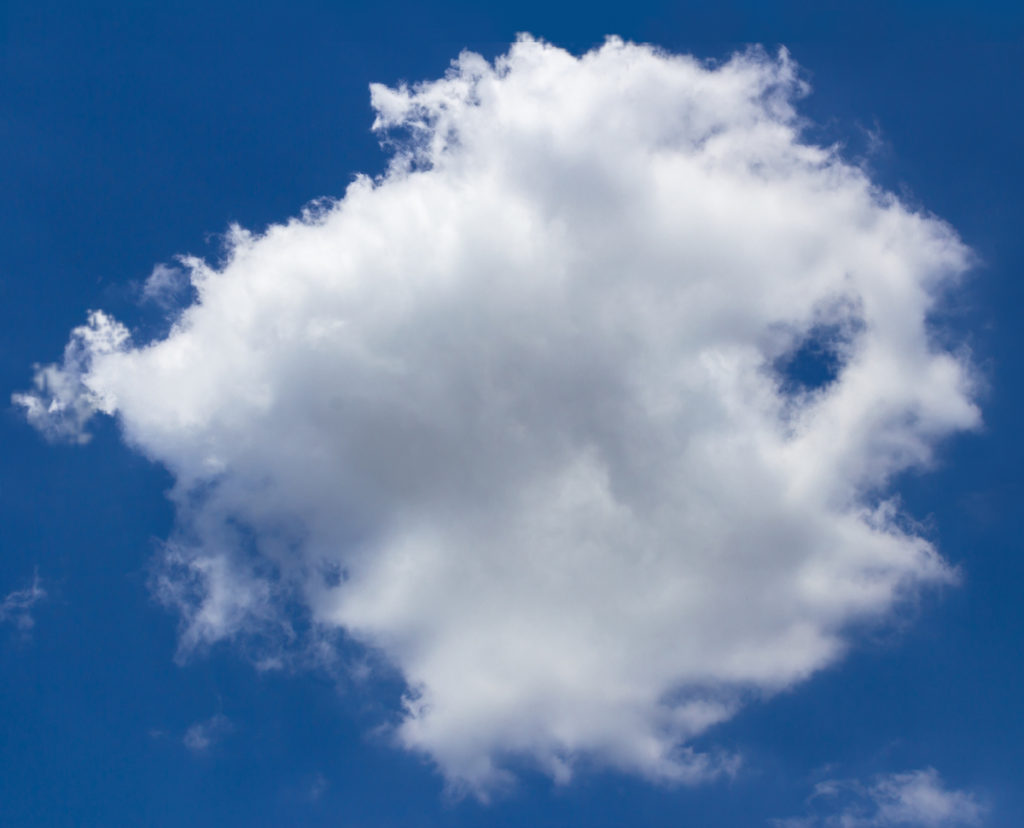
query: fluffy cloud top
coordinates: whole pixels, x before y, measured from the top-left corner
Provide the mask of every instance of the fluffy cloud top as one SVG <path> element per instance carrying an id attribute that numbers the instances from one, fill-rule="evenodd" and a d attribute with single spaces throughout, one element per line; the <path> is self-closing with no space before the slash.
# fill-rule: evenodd
<path id="1" fill-rule="evenodd" d="M 828 814 L 774 821 L 778 828 L 886 828 L 890 826 L 904 826 L 908 828 L 964 828 L 981 824 L 986 809 L 973 793 L 947 788 L 934 768 L 878 776 L 869 786 L 853 780 L 833 780 L 821 783 L 816 787 L 812 802 L 820 809 L 838 805 L 838 810 Z"/>
<path id="2" fill-rule="evenodd" d="M 581 758 L 665 780 L 696 780 L 722 767 L 687 747 L 689 739 L 730 715 L 745 693 L 789 686 L 840 657 L 851 624 L 884 616 L 913 588 L 953 580 L 954 573 L 900 513 L 888 489 L 893 474 L 928 463 L 937 439 L 978 424 L 968 367 L 930 334 L 928 314 L 971 257 L 949 226 L 904 206 L 831 149 L 806 143 L 792 102 L 806 91 L 788 57 L 752 51 L 715 66 L 615 40 L 581 58 L 525 37 L 493 65 L 467 52 L 442 79 L 408 88 L 371 87 L 377 129 L 394 148 L 394 161 L 381 179 L 357 178 L 342 197 L 258 234 L 233 227 L 220 264 L 184 258 L 197 296 L 164 339 L 132 345 L 126 328 L 99 312 L 73 334 L 62 365 L 39 369 L 35 391 L 16 398 L 43 430 L 76 440 L 92 411 L 116 416 L 127 442 L 173 471 L 179 524 L 156 588 L 182 614 L 183 651 L 224 639 L 299 642 L 295 618 L 369 648 L 399 670 L 409 686 L 394 734 L 402 745 L 430 756 L 452 782 L 483 791 L 501 782 L 509 759 L 534 761 L 562 780 Z"/>

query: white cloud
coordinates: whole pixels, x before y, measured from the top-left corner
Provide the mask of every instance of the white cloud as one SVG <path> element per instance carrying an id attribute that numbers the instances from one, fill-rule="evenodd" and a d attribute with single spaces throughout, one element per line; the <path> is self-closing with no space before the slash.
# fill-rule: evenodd
<path id="1" fill-rule="evenodd" d="M 90 312 L 87 325 L 75 328 L 65 349 L 62 365 L 35 366 L 34 391 L 12 395 L 13 402 L 23 407 L 29 421 L 50 439 L 72 441 L 85 444 L 90 438 L 85 426 L 95 413 L 101 411 L 111 415 L 115 410 L 111 402 L 86 383 L 93 361 L 120 352 L 130 340 L 128 329 L 102 312 Z"/>
<path id="2" fill-rule="evenodd" d="M 188 727 L 183 737 L 182 742 L 187 748 L 195 753 L 203 753 L 233 729 L 230 721 L 222 714 L 217 713 L 208 720 L 195 723 Z"/>
<path id="3" fill-rule="evenodd" d="M 937 344 L 926 323 L 933 306 L 970 263 L 970 254 L 946 223 L 911 211 L 830 150 L 805 143 L 792 101 L 805 91 L 788 56 L 748 52 L 717 67 L 614 40 L 581 58 L 525 38 L 494 64 L 464 53 L 444 79 L 411 88 L 371 87 L 377 129 L 395 143 L 395 160 L 381 180 L 357 179 L 341 198 L 258 234 L 232 227 L 223 264 L 186 260 L 197 296 L 164 339 L 133 347 L 123 328 L 99 312 L 73 334 L 63 365 L 39 369 L 35 391 L 17 398 L 35 424 L 51 433 L 74 438 L 92 410 L 116 415 L 128 442 L 173 471 L 179 526 L 156 592 L 182 613 L 184 651 L 226 639 L 265 642 L 273 660 L 304 644 L 294 620 L 303 616 L 318 636 L 341 632 L 398 667 L 409 686 L 395 739 L 433 759 L 452 784 L 483 792 L 503 782 L 508 759 L 531 759 L 564 781 L 581 758 L 662 780 L 696 781 L 732 766 L 689 749 L 692 737 L 731 715 L 751 690 L 769 692 L 792 685 L 841 656 L 850 624 L 885 617 L 912 589 L 956 580 L 955 573 L 900 512 L 889 488 L 893 474 L 930 463 L 936 440 L 979 424 L 966 360 Z M 819 386 L 798 382 L 802 352 L 832 366 Z"/>
<path id="4" fill-rule="evenodd" d="M 142 301 L 156 304 L 163 307 L 170 307 L 180 302 L 183 294 L 189 286 L 190 282 L 188 273 L 180 267 L 170 266 L 159 262 L 153 269 L 143 284 L 141 294 Z"/>
<path id="5" fill-rule="evenodd" d="M 46 598 L 47 594 L 40 584 L 40 580 L 37 573 L 33 578 L 31 585 L 25 589 L 15 590 L 7 594 L 0 603 L 0 623 L 10 621 L 21 632 L 28 633 L 35 625 L 35 620 L 32 614 L 32 610 L 36 603 Z"/>
<path id="6" fill-rule="evenodd" d="M 868 786 L 853 780 L 832 780 L 818 784 L 811 800 L 817 811 L 828 810 L 832 812 L 774 821 L 779 828 L 885 828 L 889 826 L 913 826 L 917 828 L 951 828 L 980 825 L 987 810 L 973 793 L 945 788 L 936 769 L 928 769 L 878 776 Z"/>

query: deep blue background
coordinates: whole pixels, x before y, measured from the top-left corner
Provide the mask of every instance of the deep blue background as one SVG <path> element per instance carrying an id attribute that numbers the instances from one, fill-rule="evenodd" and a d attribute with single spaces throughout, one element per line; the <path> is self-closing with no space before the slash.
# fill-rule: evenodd
<path id="1" fill-rule="evenodd" d="M 18 3 L 3 6 L 0 104 L 0 398 L 28 386 L 33 362 L 57 359 L 70 329 L 94 306 L 141 326 L 158 322 L 136 306 L 138 286 L 154 265 L 179 253 L 216 255 L 216 237 L 232 220 L 255 229 L 294 214 L 312 197 L 340 194 L 355 172 L 381 172 L 386 159 L 372 134 L 367 83 L 436 78 L 464 46 L 494 57 L 522 30 L 579 52 L 613 34 L 718 59 L 749 42 L 788 46 L 815 88 L 801 110 L 816 121 L 815 139 L 844 142 L 851 158 L 869 154 L 867 129 L 880 130 L 881 146 L 867 158 L 878 180 L 952 222 L 983 261 L 943 319 L 972 348 L 988 379 L 984 433 L 950 442 L 935 473 L 902 481 L 905 502 L 964 575 L 964 586 L 927 597 L 898 623 L 862 636 L 847 660 L 788 693 L 754 706 L 711 734 L 707 743 L 744 752 L 748 765 L 736 780 L 694 789 L 665 789 L 613 775 L 587 775 L 566 789 L 526 774 L 517 794 L 490 807 L 444 800 L 439 777 L 415 757 L 395 752 L 368 735 L 382 713 L 367 694 L 340 689 L 325 676 L 260 674 L 227 649 L 175 666 L 175 619 L 151 602 L 146 585 L 148 560 L 171 524 L 166 473 L 123 447 L 109 423 L 86 448 L 47 446 L 8 406 L 0 413 L 0 596 L 27 585 L 37 568 L 50 596 L 36 607 L 31 640 L 0 624 L 0 825 L 33 825 L 528 825 L 745 826 L 799 813 L 815 780 L 936 766 L 950 785 L 978 790 L 992 803 L 991 826 L 1018 826 L 1024 818 L 1024 750 L 1021 469 L 1021 325 L 1024 22 L 1016 4 L 889 3 L 632 3 L 382 4 L 372 11 L 339 3 Z M 234 727 L 204 755 L 195 757 L 180 744 L 185 728 L 220 712 Z M 327 786 L 316 800 L 309 793 L 321 776 Z"/>

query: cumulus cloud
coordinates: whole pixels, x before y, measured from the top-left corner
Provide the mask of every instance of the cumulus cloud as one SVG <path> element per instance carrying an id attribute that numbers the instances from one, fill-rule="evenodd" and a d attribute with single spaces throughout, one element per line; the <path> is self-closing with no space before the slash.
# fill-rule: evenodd
<path id="1" fill-rule="evenodd" d="M 33 606 L 48 596 L 41 584 L 37 573 L 33 578 L 31 585 L 25 589 L 15 590 L 7 594 L 0 603 L 0 622 L 12 622 L 16 629 L 24 633 L 30 632 L 36 624 L 32 612 Z"/>
<path id="2" fill-rule="evenodd" d="M 778 828 L 885 828 L 889 826 L 903 826 L 919 828 L 953 828 L 980 825 L 987 810 L 973 793 L 945 788 L 936 769 L 928 769 L 878 776 L 869 785 L 853 780 L 831 780 L 817 784 L 810 803 L 819 811 L 831 811 L 814 815 L 773 821 Z"/>
<path id="3" fill-rule="evenodd" d="M 915 588 L 955 581 L 956 574 L 900 510 L 890 482 L 897 472 L 930 464 L 937 440 L 978 424 L 969 365 L 932 335 L 930 313 L 972 258 L 948 224 L 910 209 L 829 148 L 807 142 L 794 102 L 807 91 L 789 55 L 749 51 L 717 66 L 613 39 L 581 58 L 525 37 L 494 63 L 464 52 L 441 80 L 410 87 L 371 87 L 376 130 L 394 154 L 386 175 L 356 178 L 342 197 L 259 233 L 232 227 L 221 263 L 184 258 L 196 296 L 163 339 L 132 345 L 125 328 L 99 311 L 73 333 L 63 364 L 38 369 L 35 390 L 15 398 L 46 433 L 78 440 L 92 411 L 116 416 L 126 441 L 173 472 L 178 520 L 156 593 L 181 613 L 184 652 L 220 641 L 261 642 L 273 658 L 336 634 L 399 670 L 408 687 L 394 732 L 397 743 L 430 757 L 453 784 L 483 793 L 502 783 L 511 762 L 532 761 L 563 781 L 583 759 L 662 780 L 697 781 L 733 765 L 692 750 L 692 738 L 728 717 L 751 695 L 789 687 L 842 656 L 851 625 L 884 618 Z"/>

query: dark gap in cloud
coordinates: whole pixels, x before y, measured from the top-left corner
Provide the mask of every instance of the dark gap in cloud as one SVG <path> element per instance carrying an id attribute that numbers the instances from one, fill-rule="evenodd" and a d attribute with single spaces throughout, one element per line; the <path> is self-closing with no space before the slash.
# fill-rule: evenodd
<path id="1" fill-rule="evenodd" d="M 327 560 L 320 561 L 320 573 L 325 586 L 332 589 L 339 587 L 349 576 L 347 570 L 338 562 Z"/>
<path id="2" fill-rule="evenodd" d="M 840 323 L 814 325 L 804 338 L 796 343 L 794 347 L 775 360 L 772 366 L 774 372 L 779 378 L 781 390 L 789 395 L 813 392 L 827 387 L 835 382 L 847 360 L 852 338 L 851 326 Z"/>

